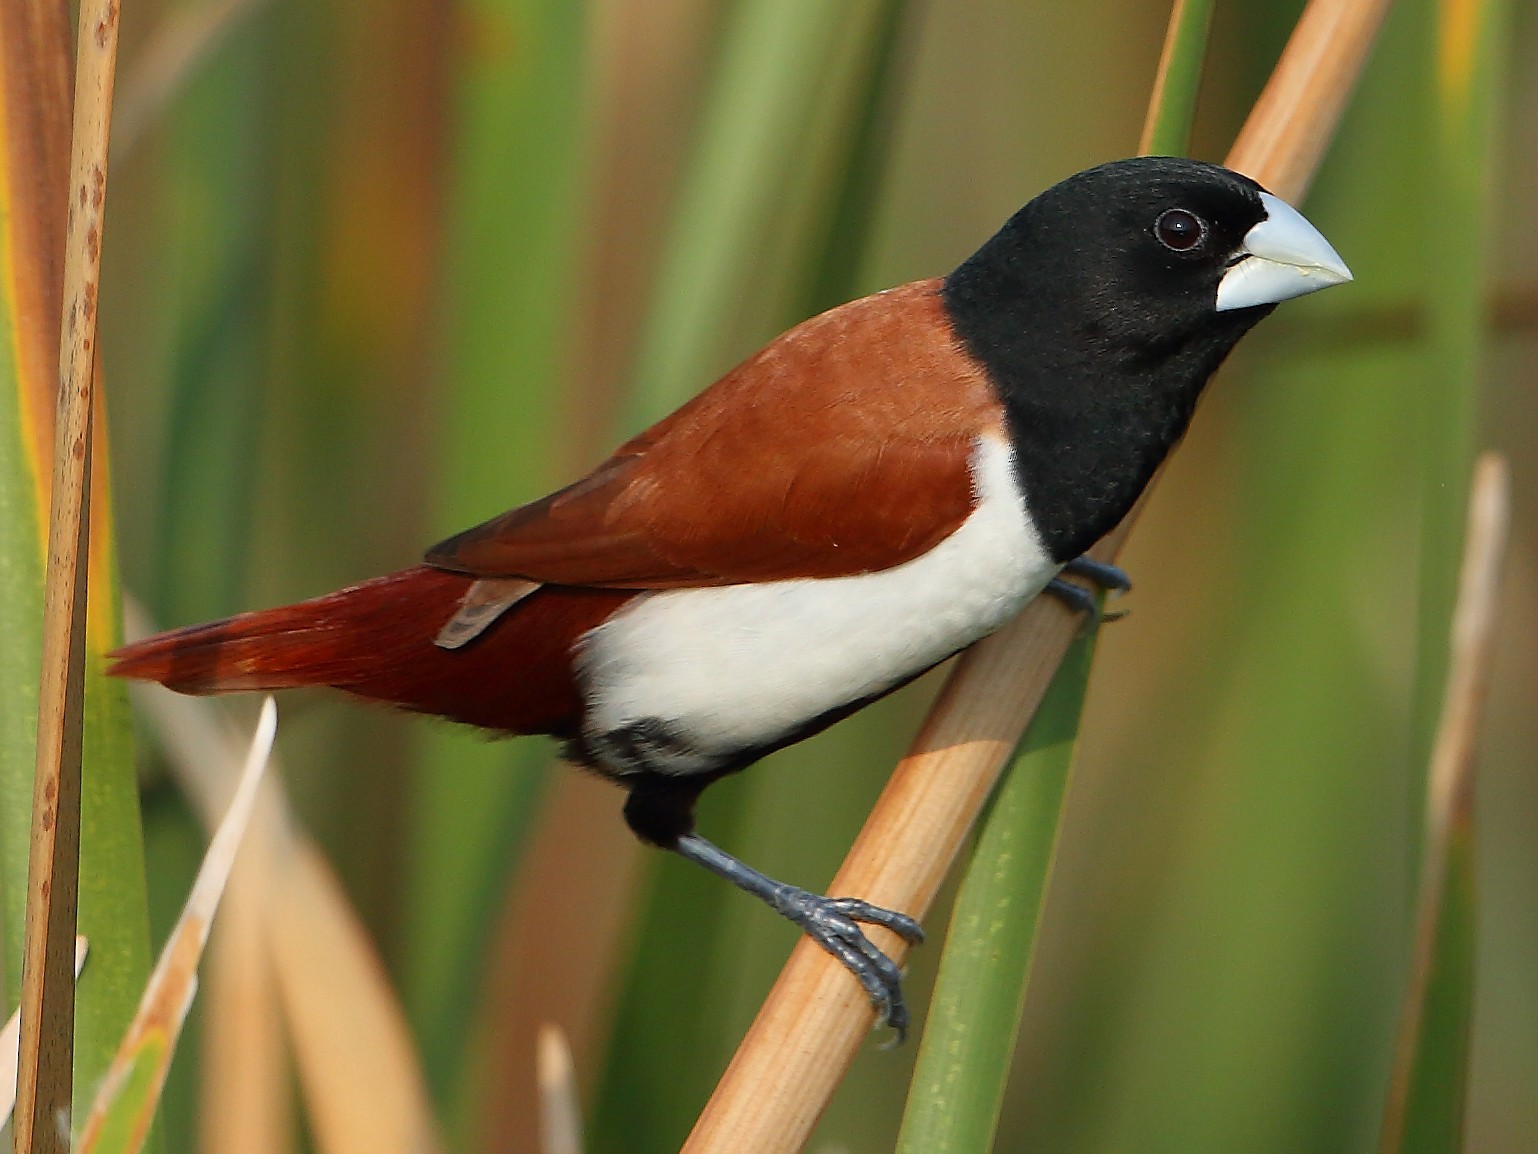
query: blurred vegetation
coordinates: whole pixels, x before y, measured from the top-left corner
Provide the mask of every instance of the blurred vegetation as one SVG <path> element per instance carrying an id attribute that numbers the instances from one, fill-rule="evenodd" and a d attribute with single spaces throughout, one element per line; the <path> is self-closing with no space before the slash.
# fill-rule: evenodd
<path id="1" fill-rule="evenodd" d="M 59 357 L 68 188 L 71 183 L 69 110 L 71 35 L 66 7 L 7 5 L 0 15 L 0 260 L 0 637 L 0 920 L 0 985 L 8 1018 L 27 987 L 34 1018 L 9 1047 L 6 1098 L 25 1093 L 18 1143 L 47 1130 L 52 1108 L 83 1117 L 137 1005 L 149 969 L 145 865 L 131 720 L 125 687 L 104 677 L 104 654 L 119 642 L 119 601 L 107 452 L 86 447 L 85 474 L 55 473 L 55 454 L 82 426 L 57 411 L 62 360 L 90 374 L 89 354 Z M 56 633 L 44 658 L 44 575 L 63 582 L 57 593 L 74 601 L 66 646 Z M 56 996 L 78 933 L 89 939 L 93 964 L 69 996 Z M 54 485 L 68 493 L 81 483 L 90 518 L 51 515 Z M 56 564 L 74 548 L 50 541 L 50 525 L 66 537 L 85 530 L 77 563 Z M 25 936 L 44 926 L 69 928 L 34 939 L 31 975 L 22 966 Z M 43 793 L 40 823 L 47 835 L 34 837 L 33 802 Z M 0 1140 L 10 1142 L 9 1107 L 0 1118 Z M 39 679 L 47 665 L 52 683 L 46 694 Z M 60 1038 L 62 1022 L 73 1024 L 72 1038 Z M 72 1080 L 59 1057 L 72 1061 Z"/>
<path id="2" fill-rule="evenodd" d="M 123 581 L 167 625 L 304 596 L 407 564 L 440 535 L 546 491 L 800 317 L 849 296 L 949 270 L 1031 194 L 1079 168 L 1134 151 L 1168 10 L 1132 0 L 1037 5 L 876 0 L 593 0 L 249 0 L 222 4 L 211 34 L 115 164 L 101 308 Z M 1533 515 L 1538 243 L 1538 73 L 1491 61 L 1489 157 L 1466 153 L 1473 200 L 1448 201 L 1432 0 L 1401 0 L 1306 209 L 1355 270 L 1355 286 L 1287 306 L 1248 340 L 1219 379 L 1123 559 L 1137 583 L 1129 618 L 1103 631 L 996 1149 L 1324 1152 L 1374 1150 L 1407 959 L 1423 777 L 1414 718 L 1420 585 L 1422 526 L 1427 463 L 1489 443 L 1512 456 L 1516 526 L 1479 802 L 1480 928 L 1467 1149 L 1484 1154 L 1528 1150 L 1538 1124 L 1538 810 Z M 366 919 L 413 1018 L 425 1073 L 454 1150 L 534 1150 L 533 1027 L 550 1015 L 572 1035 L 594 1151 L 676 1150 L 795 937 L 790 926 L 682 864 L 631 847 L 613 790 L 547 766 L 544 743 L 496 744 L 316 695 L 287 700 L 281 744 L 295 803 Z M 771 874 L 816 887 L 829 878 L 933 690 L 929 680 L 708 793 L 701 828 Z M 1300 2 L 1217 5 L 1192 152 L 1220 158 L 1276 56 Z M 917 1046 L 862 1052 L 811 1149 L 891 1150 Z M 143 778 L 152 908 L 162 935 L 190 880 L 195 821 L 146 752 Z M 162 33 L 212 0 L 140 0 L 124 16 L 121 98 L 154 90 Z M 200 1053 L 181 1053 L 165 1122 L 168 1151 L 194 1151 Z M 1475 329 L 1476 366 L 1454 384 L 1433 344 L 1449 322 Z M 1504 52 L 1525 61 L 1538 47 L 1534 5 L 1514 3 Z M 1421 425 L 1437 388 L 1455 388 L 1467 430 Z M 917 954 L 908 986 L 922 1026 L 938 949 Z M 1453 275 L 1457 245 L 1483 244 L 1489 260 Z"/>

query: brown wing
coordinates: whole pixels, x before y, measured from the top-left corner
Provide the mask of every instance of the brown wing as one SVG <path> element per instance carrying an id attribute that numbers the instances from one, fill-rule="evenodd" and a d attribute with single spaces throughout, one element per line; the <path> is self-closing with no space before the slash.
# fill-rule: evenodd
<path id="1" fill-rule="evenodd" d="M 939 282 L 925 280 L 841 306 L 785 333 L 671 416 L 629 441 L 586 479 L 459 535 L 428 553 L 430 564 L 483 577 L 514 576 L 547 583 L 614 588 L 662 588 L 847 575 L 884 569 L 922 554 L 959 527 L 975 504 L 969 461 L 979 434 L 1002 434 L 1002 412 L 979 368 L 957 343 L 937 297 Z"/>

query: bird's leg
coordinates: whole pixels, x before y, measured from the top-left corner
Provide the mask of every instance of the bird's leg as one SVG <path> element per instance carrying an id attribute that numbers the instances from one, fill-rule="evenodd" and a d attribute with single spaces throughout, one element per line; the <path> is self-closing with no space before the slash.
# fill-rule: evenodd
<path id="1" fill-rule="evenodd" d="M 905 1037 L 909 1020 L 901 989 L 901 972 L 897 964 L 868 939 L 857 923 L 883 926 L 913 944 L 922 942 L 925 934 L 917 921 L 907 915 L 852 898 L 829 898 L 768 878 L 694 832 L 679 835 L 670 848 L 758 898 L 802 929 L 805 934 L 842 962 L 861 985 L 874 1008 L 895 1031 L 899 1042 Z"/>
<path id="2" fill-rule="evenodd" d="M 915 944 L 925 937 L 919 923 L 909 916 L 856 899 L 824 897 L 767 877 L 694 832 L 693 808 L 700 792 L 717 775 L 671 776 L 644 771 L 633 776 L 624 812 L 627 823 L 643 841 L 675 852 L 764 901 L 839 960 L 859 982 L 874 1008 L 896 1032 L 899 1042 L 906 1033 L 909 1018 L 902 996 L 899 967 L 870 941 L 857 923 L 880 925 Z"/>
<path id="3" fill-rule="evenodd" d="M 1118 593 L 1130 590 L 1132 586 L 1129 576 L 1119 567 L 1094 560 L 1084 554 L 1065 563 L 1062 572 L 1082 578 L 1104 591 Z M 1046 589 L 1073 610 L 1080 612 L 1093 621 L 1101 620 L 1101 610 L 1093 592 L 1085 587 L 1056 577 L 1050 581 Z M 1106 615 L 1105 620 L 1114 620 L 1123 614 Z"/>

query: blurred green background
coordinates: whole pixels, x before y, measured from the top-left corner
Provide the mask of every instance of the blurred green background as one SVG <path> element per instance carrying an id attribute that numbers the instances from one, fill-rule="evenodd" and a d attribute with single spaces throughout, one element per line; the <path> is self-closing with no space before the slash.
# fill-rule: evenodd
<path id="1" fill-rule="evenodd" d="M 102 316 L 123 582 L 165 626 L 299 598 L 414 562 L 427 543 L 561 483 L 797 319 L 861 293 L 949 270 L 1033 193 L 1075 170 L 1134 151 L 1169 11 L 1142 0 L 1041 4 L 834 0 L 139 0 L 125 15 Z M 1123 558 L 1138 587 L 1102 640 L 998 1150 L 1341 1153 L 1374 1149 L 1405 970 L 1421 806 L 1412 727 L 1427 344 L 1445 210 L 1432 174 L 1435 10 L 1429 0 L 1401 0 L 1306 208 L 1356 272 L 1355 286 L 1287 306 L 1248 340 L 1221 375 Z M 552 1018 L 572 1036 L 594 1152 L 676 1150 L 795 938 L 790 927 L 717 882 L 630 844 L 614 790 L 550 767 L 543 742 L 500 744 L 317 695 L 290 695 L 280 738 L 293 794 L 379 942 L 415 1026 L 429 1083 L 456 1150 L 533 1150 L 533 1031 Z M 1538 9 L 1517 3 L 1498 90 L 1485 349 L 1476 441 L 1511 455 L 1517 499 L 1502 634 L 1479 790 L 1481 926 L 1468 1150 L 1529 1152 L 1538 1133 L 1538 674 L 1532 521 L 1538 423 L 1538 71 Z M 821 888 L 832 874 L 933 691 L 933 678 L 708 793 L 701 829 L 773 875 Z M 1280 49 L 1301 2 L 1219 4 L 1192 151 L 1220 159 Z M 811 1144 L 816 1151 L 891 1149 L 915 1049 L 865 1048 Z M 185 894 L 197 827 L 144 741 L 146 827 L 157 934 Z M 167 1149 L 195 1150 L 196 1045 L 180 1057 L 167 1109 Z M 921 1023 L 938 946 L 917 953 L 909 986 Z"/>

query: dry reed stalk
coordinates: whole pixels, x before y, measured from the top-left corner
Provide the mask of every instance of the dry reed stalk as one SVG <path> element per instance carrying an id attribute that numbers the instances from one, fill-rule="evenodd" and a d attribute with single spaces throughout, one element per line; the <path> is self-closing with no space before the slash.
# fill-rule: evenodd
<path id="1" fill-rule="evenodd" d="M 575 1072 L 571 1049 L 565 1034 L 557 1024 L 545 1023 L 539 1028 L 537 1047 L 537 1087 L 540 1105 L 541 1154 L 582 1154 L 580 1115 Z"/>
<path id="2" fill-rule="evenodd" d="M 1456 841 L 1471 840 L 1478 733 L 1493 659 L 1501 569 L 1505 555 L 1510 516 L 1510 479 L 1505 457 L 1489 451 L 1476 462 L 1469 502 L 1468 525 L 1453 623 L 1446 688 L 1427 781 L 1425 852 L 1421 865 L 1415 938 L 1380 1142 L 1381 1151 L 1400 1151 L 1442 922 Z"/>
<path id="3" fill-rule="evenodd" d="M 79 861 L 80 787 L 85 669 L 85 620 L 97 301 L 120 0 L 81 0 L 64 261 L 64 294 L 60 336 L 58 412 L 55 436 L 46 575 L 36 763 L 23 966 L 18 1097 L 14 1135 L 17 1154 L 64 1154 L 68 1149 L 72 1081 L 75 983 L 73 967 Z"/>
<path id="4" fill-rule="evenodd" d="M 97 1091 L 76 1148 L 80 1154 L 138 1154 L 147 1140 L 156 1116 L 169 1067 L 199 984 L 198 970 L 211 927 L 251 817 L 276 736 L 277 714 L 274 698 L 266 698 L 233 798 L 214 832 L 181 913 L 166 942 L 143 993 L 136 1012 Z"/>
<path id="5" fill-rule="evenodd" d="M 18 1073 L 20 1014 L 18 1009 L 0 1028 L 0 1131 L 10 1122 L 15 1102 Z M 75 975 L 78 980 L 88 949 L 87 939 L 77 935 L 76 944 Z"/>
<path id="6" fill-rule="evenodd" d="M 259 1025 L 264 1038 L 240 1037 L 241 1052 L 222 1056 L 258 1070 L 263 1082 L 239 1087 L 222 1082 L 224 1119 L 205 1119 L 205 1133 L 221 1133 L 242 1115 L 276 1128 L 284 1121 L 283 1104 L 270 1098 L 249 1101 L 248 1096 L 288 1091 L 275 1083 L 277 1056 L 264 1046 L 282 1032 L 289 1042 L 316 1149 L 325 1154 L 434 1154 L 443 1148 L 405 1018 L 367 934 L 325 859 L 295 822 L 282 785 L 280 765 L 273 764 L 263 785 L 247 837 L 240 896 L 261 924 L 246 929 L 259 938 L 267 965 L 234 975 L 263 983 L 261 991 L 226 982 L 221 997 L 248 999 L 247 1009 L 276 1017 Z M 152 685 L 134 686 L 134 698 L 154 725 L 177 780 L 209 827 L 227 801 L 233 782 L 228 732 L 222 713 L 211 702 L 185 697 Z M 141 613 L 129 608 L 129 634 L 146 633 Z M 232 1021 L 237 1008 L 226 1004 L 217 1010 L 220 1020 Z"/>
<path id="7" fill-rule="evenodd" d="M 482 1107 L 477 1129 L 487 1149 L 522 1154 L 538 1149 L 528 1120 L 538 1111 L 536 1040 L 543 1022 L 559 1021 L 577 1061 L 589 1066 L 605 1039 L 605 1011 L 612 996 L 614 963 L 626 930 L 642 847 L 614 817 L 613 788 L 589 775 L 561 766 L 499 915 L 485 987 L 487 1038 L 486 1078 L 500 1089 Z M 565 944 L 559 952 L 550 950 L 552 940 Z"/>
<path id="8" fill-rule="evenodd" d="M 898 765 L 828 892 L 859 897 L 922 917 L 930 905 L 1011 752 L 1031 718 L 1081 622 L 1052 599 L 1040 597 L 1007 627 L 961 656 L 909 754 Z M 868 1032 L 873 1010 L 839 963 L 805 938 L 794 951 L 683 1147 L 687 1154 L 786 1154 L 800 1149 Z M 1307 188 L 1369 53 L 1389 0 L 1311 0 L 1226 162 L 1294 200 Z M 1137 518 L 1143 502 L 1090 552 L 1099 560 L 1114 560 Z M 873 929 L 872 937 L 900 963 L 906 950 L 894 935 Z"/>
<path id="9" fill-rule="evenodd" d="M 296 832 L 272 859 L 275 867 L 267 881 L 268 946 L 274 966 L 287 1030 L 316 1148 L 326 1154 L 436 1154 L 443 1149 L 408 1029 L 383 967 L 341 886 L 319 849 Z"/>
<path id="10" fill-rule="evenodd" d="M 1241 130 L 1226 159 L 1227 166 L 1251 176 L 1279 196 L 1295 204 L 1306 195 L 1389 8 L 1390 0 L 1318 0 L 1309 4 L 1291 36 L 1283 56 Z"/>
<path id="11" fill-rule="evenodd" d="M 277 978 L 267 947 L 267 862 L 264 845 L 250 844 L 237 862 L 210 945 L 202 1007 L 203 1020 L 197 1149 L 226 1154 L 291 1154 L 296 1132 L 291 1101 L 292 1072 L 287 1053 Z"/>
<path id="12" fill-rule="evenodd" d="M 48 524 L 51 476 L 41 465 L 50 459 L 55 429 L 63 262 L 70 145 L 71 82 L 69 13 L 63 4 L 38 4 L 30 0 L 0 0 L 0 127 L 6 200 L 5 243 L 8 255 L 1 270 L 14 316 L 28 321 L 16 326 L 13 343 L 24 452 L 35 462 L 37 521 L 40 531 Z"/>

